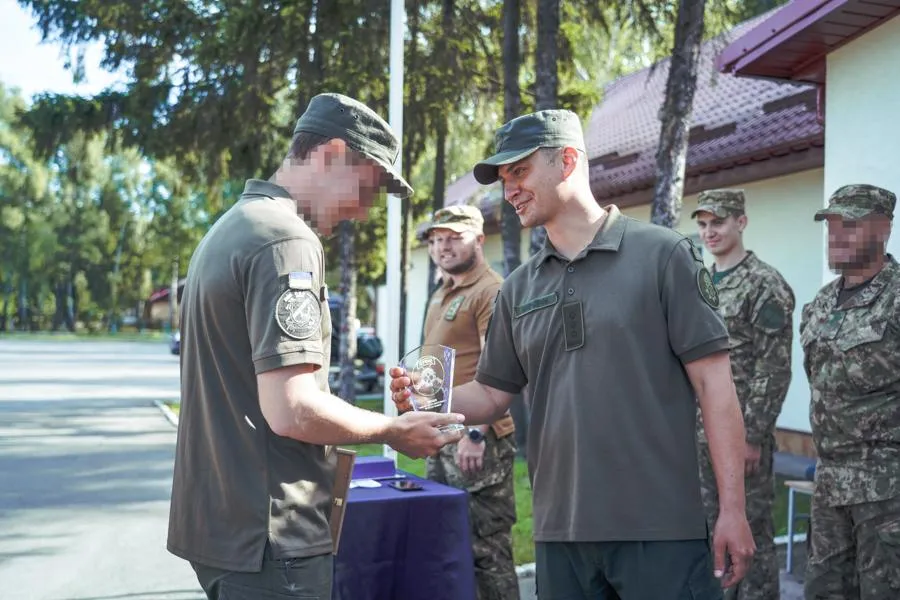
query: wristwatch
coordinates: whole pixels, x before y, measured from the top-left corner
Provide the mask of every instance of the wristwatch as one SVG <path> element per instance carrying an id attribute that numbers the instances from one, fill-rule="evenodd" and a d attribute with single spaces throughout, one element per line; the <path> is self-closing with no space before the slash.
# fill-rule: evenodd
<path id="1" fill-rule="evenodd" d="M 485 437 L 483 433 L 476 427 L 470 427 L 468 433 L 469 439 L 476 443 L 480 443 L 484 441 Z"/>

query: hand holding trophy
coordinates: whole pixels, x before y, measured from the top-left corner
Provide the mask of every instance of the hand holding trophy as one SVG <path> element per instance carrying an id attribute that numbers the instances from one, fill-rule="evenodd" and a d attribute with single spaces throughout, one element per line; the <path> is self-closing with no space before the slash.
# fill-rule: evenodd
<path id="1" fill-rule="evenodd" d="M 409 404 L 415 412 L 433 412 L 447 414 L 451 412 L 451 403 L 455 355 L 455 349 L 437 344 L 429 344 L 420 346 L 406 354 L 401 360 L 401 366 L 406 372 L 406 376 L 410 382 L 407 387 Z M 442 431 L 452 432 L 464 429 L 463 425 L 455 423 L 439 427 Z"/>

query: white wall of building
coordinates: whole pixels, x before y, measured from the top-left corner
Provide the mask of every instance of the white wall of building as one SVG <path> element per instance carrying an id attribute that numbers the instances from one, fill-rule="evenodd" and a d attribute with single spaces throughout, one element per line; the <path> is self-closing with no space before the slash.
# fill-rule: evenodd
<path id="1" fill-rule="evenodd" d="M 822 205 L 823 189 L 823 169 L 816 169 L 792 175 L 751 183 L 743 186 L 747 201 L 748 226 L 745 232 L 745 246 L 755 252 L 760 258 L 780 271 L 794 291 L 797 306 L 794 315 L 794 340 L 792 352 L 792 381 L 777 426 L 781 428 L 805 432 L 810 432 L 808 412 L 809 402 L 808 382 L 802 366 L 802 353 L 798 331 L 802 305 L 810 301 L 823 283 L 821 277 L 824 261 L 822 225 L 813 221 L 813 213 Z M 685 198 L 678 230 L 687 235 L 696 235 L 696 230 L 689 214 L 697 207 L 696 195 Z M 624 209 L 625 214 L 641 220 L 650 221 L 650 205 Z M 712 257 L 704 251 L 704 257 L 708 264 L 712 263 Z"/>
<path id="2" fill-rule="evenodd" d="M 855 183 L 867 183 L 880 186 L 900 195 L 900 79 L 900 17 L 895 17 L 886 23 L 828 55 L 825 112 L 827 125 L 825 139 L 825 193 L 830 194 L 843 185 Z M 888 251 L 900 260 L 900 233 L 895 229 L 888 244 Z M 825 264 L 822 280 L 827 281 L 834 277 Z M 827 196 L 823 196 L 823 205 L 827 200 Z"/>

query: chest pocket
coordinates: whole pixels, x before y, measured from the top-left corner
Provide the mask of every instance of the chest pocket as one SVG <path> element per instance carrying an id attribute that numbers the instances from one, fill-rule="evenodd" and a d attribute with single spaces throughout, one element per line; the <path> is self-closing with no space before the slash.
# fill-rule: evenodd
<path id="1" fill-rule="evenodd" d="M 900 376 L 900 350 L 897 333 L 890 327 L 886 319 L 856 324 L 849 320 L 844 325 L 834 341 L 849 381 L 860 393 L 870 393 L 888 386 L 897 381 Z"/>

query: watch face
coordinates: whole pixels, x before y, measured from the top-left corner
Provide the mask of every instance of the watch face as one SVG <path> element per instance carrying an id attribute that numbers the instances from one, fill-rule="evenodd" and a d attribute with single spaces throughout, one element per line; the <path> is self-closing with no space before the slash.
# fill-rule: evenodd
<path id="1" fill-rule="evenodd" d="M 484 439 L 484 435 L 477 429 L 469 429 L 469 435 L 470 439 L 476 442 L 480 442 Z"/>

